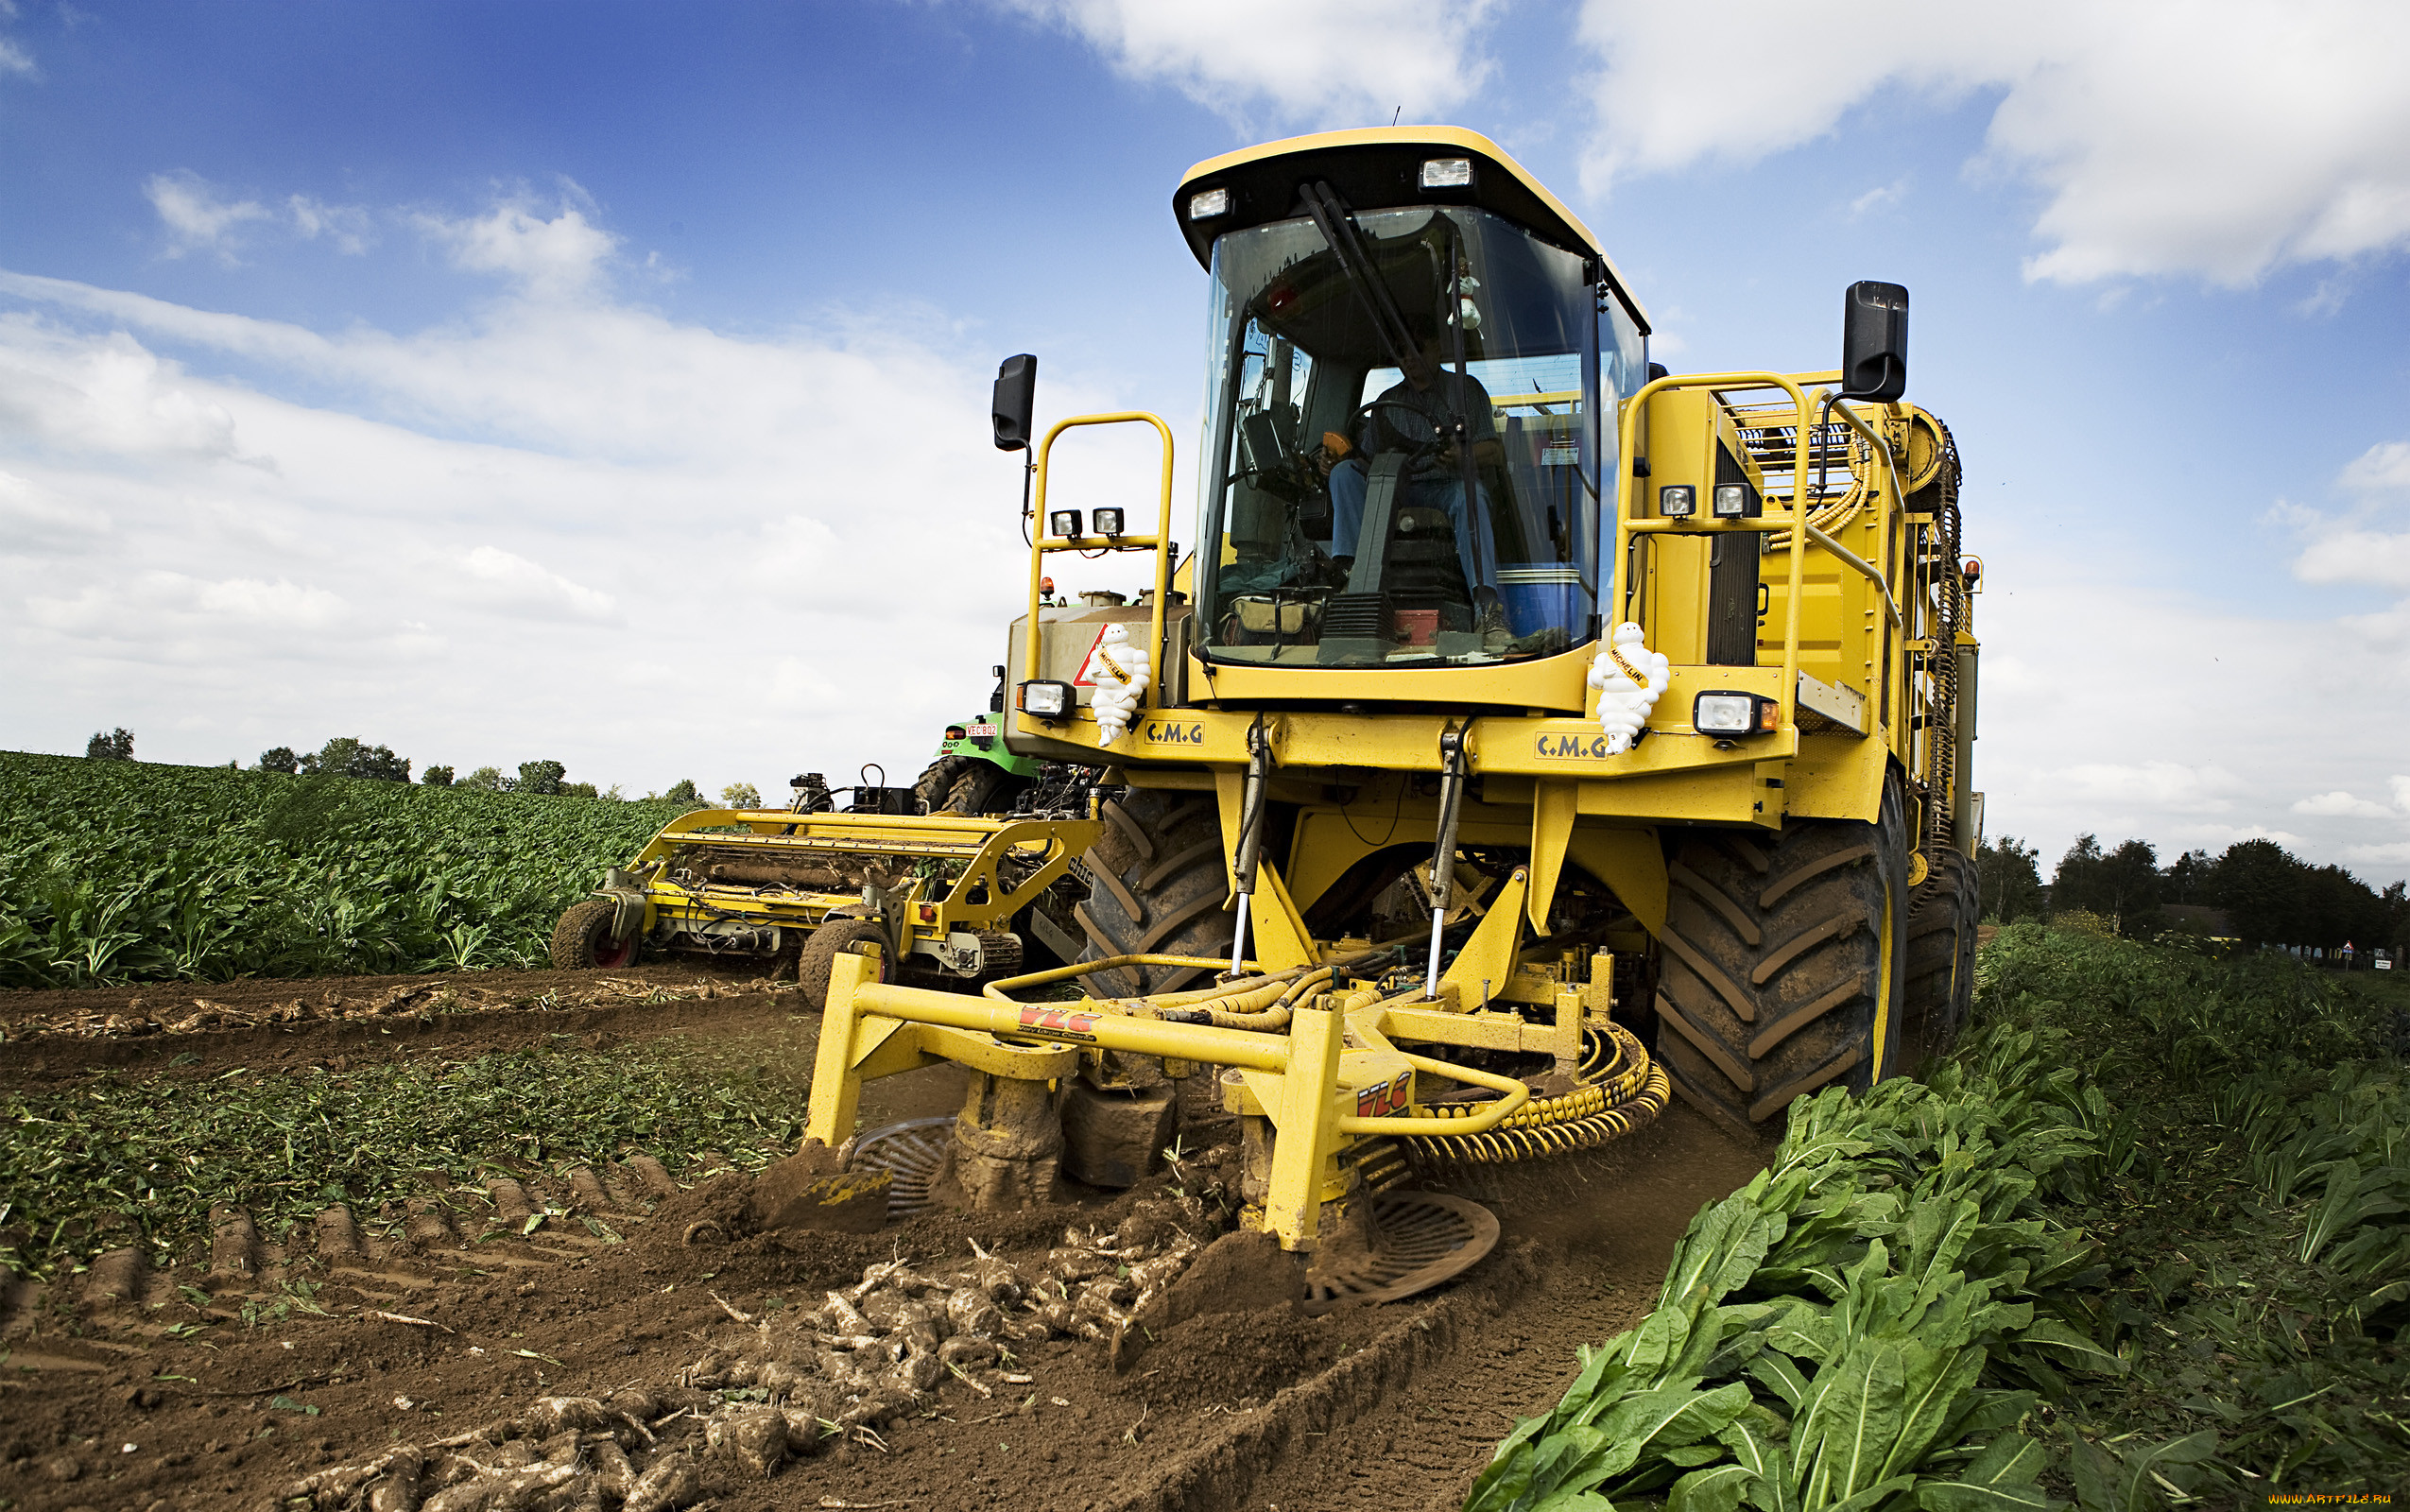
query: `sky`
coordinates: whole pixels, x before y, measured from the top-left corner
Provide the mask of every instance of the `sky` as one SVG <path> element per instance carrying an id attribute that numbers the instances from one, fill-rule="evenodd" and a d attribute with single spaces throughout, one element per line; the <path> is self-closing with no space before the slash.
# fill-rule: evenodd
<path id="1" fill-rule="evenodd" d="M 845 4 L 150 4 L 0 0 L 0 747 L 76 753 L 95 730 L 132 729 L 141 759 L 215 765 L 348 734 L 460 770 L 546 758 L 629 794 L 742 781 L 777 795 L 797 771 L 916 773 L 943 722 L 982 705 L 1023 575 L 1017 461 L 990 447 L 984 404 L 1003 355 L 1038 352 L 1040 422 L 1092 409 L 1154 409 L 1178 437 L 1182 521 L 1203 385 L 1205 280 L 1172 222 L 1170 194 L 1189 163 L 1256 141 L 1332 127 L 1448 121 L 1489 134 L 1565 198 L 1605 242 L 1657 322 L 1651 354 L 1678 371 L 1832 367 L 1845 285 L 1876 277 L 1912 289 L 1910 395 L 1951 425 L 1965 462 L 1966 544 L 1987 562 L 1978 776 L 1990 833 L 2023 835 L 2051 862 L 2079 832 L 2180 850 L 2264 835 L 2380 885 L 2410 873 L 2410 6 L 2327 1 L 1919 6 L 1730 0 L 1704 35 L 1695 9 L 1617 0 L 860 0 Z M 1058 504 L 1152 506 L 1154 456 L 1134 436 L 1060 453 Z"/>

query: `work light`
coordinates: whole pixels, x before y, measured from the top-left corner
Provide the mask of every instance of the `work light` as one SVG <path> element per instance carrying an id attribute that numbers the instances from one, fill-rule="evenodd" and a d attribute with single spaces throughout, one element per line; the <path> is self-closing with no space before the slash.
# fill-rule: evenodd
<path id="1" fill-rule="evenodd" d="M 1074 692 L 1071 684 L 1059 680 L 1033 680 L 1020 684 L 1018 690 L 1018 705 L 1022 712 L 1041 719 L 1054 720 L 1064 717 L 1074 702 Z"/>
<path id="2" fill-rule="evenodd" d="M 1781 706 L 1778 701 L 1747 692 L 1713 691 L 1697 694 L 1694 703 L 1693 727 L 1700 734 L 1722 735 L 1742 735 L 1772 731 L 1780 728 Z"/>
<path id="3" fill-rule="evenodd" d="M 1048 515 L 1049 530 L 1055 536 L 1068 539 L 1082 536 L 1081 512 L 1076 509 L 1051 510 Z"/>
<path id="4" fill-rule="evenodd" d="M 1696 490 L 1692 485 L 1668 485 L 1660 488 L 1660 514 L 1667 518 L 1688 518 L 1696 513 Z"/>
<path id="5" fill-rule="evenodd" d="M 1225 187 L 1201 191 L 1191 196 L 1188 207 L 1188 215 L 1191 220 L 1202 220 L 1228 214 L 1231 207 L 1231 191 Z"/>
<path id="6" fill-rule="evenodd" d="M 1100 507 L 1093 510 L 1092 518 L 1095 532 L 1109 538 L 1117 538 L 1124 534 L 1125 524 L 1125 511 L 1118 507 Z"/>
<path id="7" fill-rule="evenodd" d="M 1470 158 L 1459 157 L 1425 160 L 1420 166 L 1420 184 L 1423 190 L 1470 188 L 1472 181 L 1472 163 Z"/>
<path id="8" fill-rule="evenodd" d="M 1713 491 L 1713 515 L 1718 519 L 1741 519 L 1749 515 L 1752 503 L 1752 490 L 1747 483 L 1718 484 Z"/>

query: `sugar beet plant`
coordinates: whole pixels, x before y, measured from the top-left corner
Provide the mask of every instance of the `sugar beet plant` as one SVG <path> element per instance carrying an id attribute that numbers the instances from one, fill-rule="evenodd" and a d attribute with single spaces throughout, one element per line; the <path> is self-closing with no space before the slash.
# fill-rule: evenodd
<path id="1" fill-rule="evenodd" d="M 2040 1507 L 2044 1449 L 2019 1430 L 2039 1398 L 2071 1372 L 2122 1367 L 2070 1322 L 2074 1288 L 2094 1264 L 2094 1246 L 2045 1213 L 2041 1194 L 2080 1178 L 2069 1166 L 2092 1157 L 2106 1110 L 2063 1062 L 2063 1045 L 2029 1033 L 1995 1036 L 1971 1065 L 1943 1068 L 1930 1086 L 1894 1081 L 1857 1100 L 1833 1090 L 1792 1108 L 1788 1133 L 1769 1168 L 1739 1193 L 1700 1211 L 1678 1246 L 1656 1308 L 1639 1326 L 1593 1350 L 1558 1408 L 1517 1428 L 1472 1490 L 1467 1512 L 1591 1509 L 1661 1503 L 1670 1512 L 1800 1509 Z"/>
<path id="2" fill-rule="evenodd" d="M 695 805 L 514 795 L 365 781 L 0 753 L 0 987 L 74 987 L 160 979 L 415 971 L 536 964 L 555 920 L 606 866 L 627 860 L 670 816 Z"/>
<path id="3" fill-rule="evenodd" d="M 1554 1412 L 1518 1426 L 1472 1489 L 1468 1512 L 1735 1512 L 2080 1507 L 2087 1512 L 2237 1504 L 2268 1494 L 2385 1491 L 2410 1458 L 2410 1089 L 2398 1056 L 2401 1007 L 2348 982 L 2275 958 L 2233 961 L 2023 925 L 2002 932 L 1978 969 L 1981 1033 L 1925 1085 L 1893 1082 L 1858 1100 L 1831 1091 L 1793 1108 L 1786 1139 L 1765 1174 L 1693 1220 L 1652 1314 L 1595 1352 Z"/>

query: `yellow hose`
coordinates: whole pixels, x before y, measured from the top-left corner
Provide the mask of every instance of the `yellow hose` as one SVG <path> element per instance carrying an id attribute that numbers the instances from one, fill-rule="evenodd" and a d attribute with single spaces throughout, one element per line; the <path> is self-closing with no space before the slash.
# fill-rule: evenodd
<path id="1" fill-rule="evenodd" d="M 1576 1070 L 1577 1086 L 1564 1094 L 1531 1101 L 1488 1132 L 1462 1135 L 1403 1133 L 1440 1159 L 1472 1163 L 1500 1163 L 1567 1153 L 1597 1146 L 1652 1123 L 1671 1099 L 1670 1082 L 1663 1070 L 1653 1062 L 1635 1036 L 1619 1024 L 1608 1023 Z M 1437 1104 L 1429 1110 L 1443 1118 L 1466 1120 L 1487 1110 L 1487 1101 Z"/>

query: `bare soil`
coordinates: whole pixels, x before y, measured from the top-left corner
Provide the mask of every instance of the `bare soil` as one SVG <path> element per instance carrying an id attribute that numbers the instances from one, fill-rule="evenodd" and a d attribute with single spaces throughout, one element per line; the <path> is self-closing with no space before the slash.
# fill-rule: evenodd
<path id="1" fill-rule="evenodd" d="M 0 1278 L 0 1508 L 267 1508 L 294 1478 L 524 1414 L 542 1396 L 644 1392 L 664 1442 L 689 1430 L 718 1399 L 688 1383 L 707 1352 L 739 1353 L 773 1321 L 902 1255 L 929 1269 L 971 1261 L 973 1242 L 1033 1264 L 1073 1227 L 1111 1226 L 1161 1183 L 1015 1215 L 934 1213 L 864 1235 L 781 1233 L 729 1239 L 750 1178 L 696 1168 L 659 1181 L 632 1160 L 581 1190 L 528 1194 L 596 1220 L 618 1244 L 568 1216 L 498 1226 L 460 1221 L 343 1255 L 303 1231 L 129 1279 L 104 1265 L 44 1289 Z M 1017 1361 L 943 1381 L 920 1413 L 837 1439 L 765 1481 L 703 1455 L 701 1495 L 722 1508 L 1453 1508 L 1514 1418 L 1545 1410 L 1577 1369 L 1574 1349 L 1625 1328 L 1651 1305 L 1672 1246 L 1697 1207 L 1743 1183 L 1764 1160 L 1678 1103 L 1658 1124 L 1601 1151 L 1529 1166 L 1450 1170 L 1426 1181 L 1491 1207 L 1505 1233 L 1491 1256 L 1442 1288 L 1402 1302 L 1306 1316 L 1285 1304 L 1187 1318 L 1116 1372 L 1102 1343 L 1070 1339 L 1016 1347 Z M 25 1086 L 106 1066 L 198 1074 L 232 1064 L 292 1069 L 368 1057 L 458 1056 L 574 1033 L 589 1041 L 683 1034 L 804 1078 L 818 1023 L 796 993 L 759 980 L 673 965 L 620 973 L 484 973 L 447 977 L 155 986 L 119 991 L 0 994 L 0 1084 Z M 954 1112 L 962 1085 L 951 1068 L 933 1068 L 866 1088 L 866 1124 Z M 1186 1134 L 1211 1168 L 1221 1125 L 1199 1117 Z M 192 1023 L 198 1000 L 220 1005 L 217 1022 Z"/>

